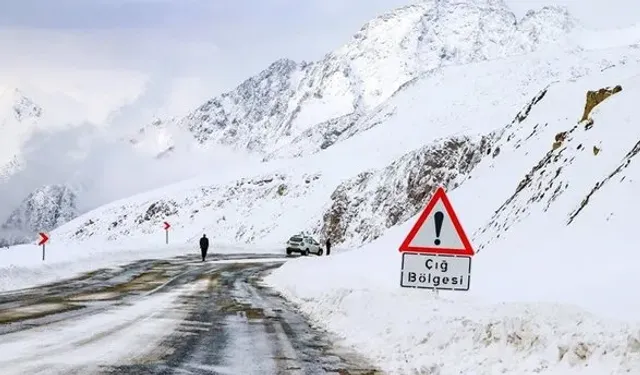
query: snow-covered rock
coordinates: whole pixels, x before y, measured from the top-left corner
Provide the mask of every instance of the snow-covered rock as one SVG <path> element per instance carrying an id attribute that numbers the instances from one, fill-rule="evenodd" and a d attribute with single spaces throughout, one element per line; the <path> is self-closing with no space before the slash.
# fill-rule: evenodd
<path id="1" fill-rule="evenodd" d="M 476 165 L 486 156 L 491 155 L 492 135 L 472 138 L 466 136 L 448 138 L 421 148 L 406 155 L 381 170 L 364 172 L 359 175 L 340 184 L 332 194 L 330 207 L 324 214 L 320 232 L 332 239 L 334 243 L 344 246 L 356 247 L 374 240 L 380 236 L 389 228 L 405 221 L 423 208 L 425 199 L 440 185 L 453 190 L 466 179 Z"/>
<path id="2" fill-rule="evenodd" d="M 3 96 L 7 95 L 7 98 L 3 98 L 3 105 L 11 105 L 11 112 L 16 120 L 21 122 L 26 119 L 42 117 L 42 108 L 36 104 L 21 91 L 19 89 L 15 89 L 4 93 Z"/>
<path id="3" fill-rule="evenodd" d="M 11 214 L 0 228 L 0 237 L 3 237 L 7 243 L 13 244 L 31 240 L 33 234 L 42 231 L 48 232 L 76 217 L 78 213 L 76 205 L 76 193 L 69 187 L 62 185 L 45 185 L 29 194 Z M 16 242 L 18 238 L 20 242 Z"/>
<path id="4" fill-rule="evenodd" d="M 21 167 L 19 155 L 23 144 L 26 140 L 35 130 L 43 115 L 43 109 L 17 88 L 0 88 L 0 132 L 2 135 L 0 138 L 0 182 L 7 178 Z"/>

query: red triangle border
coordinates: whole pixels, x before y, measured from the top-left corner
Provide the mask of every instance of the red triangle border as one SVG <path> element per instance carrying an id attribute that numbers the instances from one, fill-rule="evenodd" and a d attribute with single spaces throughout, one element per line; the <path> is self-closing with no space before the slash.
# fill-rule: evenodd
<path id="1" fill-rule="evenodd" d="M 420 216 L 399 248 L 400 252 L 423 253 L 441 255 L 450 255 L 471 256 L 475 255 L 472 246 L 449 200 L 443 187 L 438 187 Z M 439 200 L 441 200 L 465 249 L 457 249 L 430 247 L 418 247 L 410 246 L 411 243 Z"/>

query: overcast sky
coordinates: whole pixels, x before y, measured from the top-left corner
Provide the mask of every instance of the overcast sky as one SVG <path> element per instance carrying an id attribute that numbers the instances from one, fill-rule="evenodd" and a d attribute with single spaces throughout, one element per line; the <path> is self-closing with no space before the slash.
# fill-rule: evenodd
<path id="1" fill-rule="evenodd" d="M 0 45 L 3 51 L 12 51 L 8 55 L 4 53 L 0 63 L 0 81 L 18 77 L 36 82 L 37 86 L 63 88 L 80 99 L 88 100 L 87 93 L 95 101 L 102 100 L 95 90 L 114 93 L 107 100 L 116 101 L 140 90 L 141 77 L 136 77 L 136 71 L 152 75 L 156 90 L 163 86 L 172 93 L 168 104 L 174 108 L 187 106 L 231 88 L 250 75 L 255 74 L 277 58 L 288 57 L 298 60 L 314 60 L 342 44 L 369 19 L 389 9 L 405 4 L 404 0 L 155 0 L 0 0 Z"/>
<path id="2" fill-rule="evenodd" d="M 78 100 L 91 103 L 92 109 L 109 108 L 138 94 L 143 88 L 144 80 L 151 76 L 156 94 L 145 96 L 149 106 L 168 106 L 173 111 L 192 107 L 204 99 L 231 88 L 250 75 L 256 73 L 277 58 L 288 57 L 298 60 L 314 60 L 349 40 L 350 36 L 366 21 L 387 10 L 413 1 L 409 0 L 0 0 L 0 83 L 44 90 L 61 90 Z M 638 0 L 507 0 L 520 16 L 528 9 L 555 3 L 567 5 L 588 23 L 609 26 L 613 20 L 621 24 L 635 22 L 640 16 L 623 5 Z"/>

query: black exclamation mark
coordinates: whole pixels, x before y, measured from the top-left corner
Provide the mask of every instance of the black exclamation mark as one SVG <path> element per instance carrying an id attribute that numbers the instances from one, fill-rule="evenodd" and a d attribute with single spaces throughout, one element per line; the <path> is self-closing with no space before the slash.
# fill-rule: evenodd
<path id="1" fill-rule="evenodd" d="M 436 237 L 435 242 L 434 240 L 435 245 L 440 245 L 441 241 L 439 239 L 442 227 L 444 216 L 443 212 L 439 211 L 437 211 L 434 216 L 435 222 Z"/>

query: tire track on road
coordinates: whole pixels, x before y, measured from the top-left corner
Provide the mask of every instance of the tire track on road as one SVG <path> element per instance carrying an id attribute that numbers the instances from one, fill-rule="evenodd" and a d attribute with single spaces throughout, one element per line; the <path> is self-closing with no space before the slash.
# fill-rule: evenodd
<path id="1" fill-rule="evenodd" d="M 180 329 L 161 344 L 157 350 L 158 356 L 152 360 L 138 359 L 139 363 L 113 367 L 105 371 L 104 375 L 126 374 L 157 375 L 189 374 L 197 375 L 240 374 L 246 375 L 287 374 L 336 374 L 345 375 L 349 374 L 374 375 L 382 373 L 367 365 L 363 359 L 345 349 L 335 348 L 328 334 L 318 331 L 309 325 L 304 317 L 272 290 L 258 284 L 262 275 L 281 264 L 256 264 L 244 263 L 225 266 L 201 276 L 208 281 L 207 288 L 190 297 L 184 297 L 183 303 L 190 306 L 192 311 L 183 322 Z M 172 308 L 168 308 L 163 314 L 171 315 Z M 189 329 L 195 321 L 199 329 Z"/>
<path id="2" fill-rule="evenodd" d="M 268 264 L 245 258 L 265 256 L 244 254 L 217 258 L 221 261 L 200 262 L 195 255 L 166 260 L 141 261 L 113 270 L 98 270 L 88 276 L 46 286 L 39 290 L 24 290 L 25 301 L 20 300 L 20 292 L 0 295 L 0 308 L 12 304 L 33 306 L 45 299 L 71 300 L 77 297 L 86 306 L 77 311 L 60 313 L 42 318 L 24 320 L 11 324 L 0 324 L 0 365 L 3 375 L 24 374 L 98 374 L 173 375 L 260 374 L 318 374 L 382 374 L 369 367 L 364 360 L 348 350 L 335 347 L 331 336 L 311 326 L 300 312 L 271 289 L 260 284 L 261 277 L 286 261 L 283 257 L 274 255 Z M 108 292 L 115 292 L 118 298 L 100 300 Z"/>

